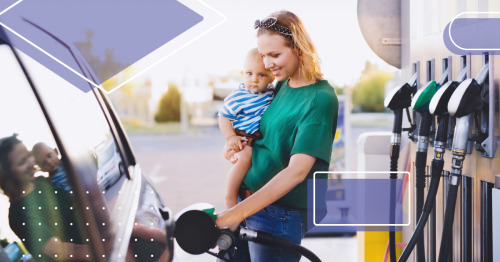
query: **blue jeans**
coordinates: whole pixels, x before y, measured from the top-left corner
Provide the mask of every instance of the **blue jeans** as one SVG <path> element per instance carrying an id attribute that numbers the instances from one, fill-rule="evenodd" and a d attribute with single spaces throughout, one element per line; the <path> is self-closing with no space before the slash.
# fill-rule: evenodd
<path id="1" fill-rule="evenodd" d="M 298 244 L 300 244 L 306 230 L 306 227 L 298 209 L 289 208 L 280 206 L 270 205 L 246 219 L 242 224 L 249 229 L 262 231 L 288 239 Z M 238 251 L 237 262 L 263 262 L 267 261 L 274 262 L 288 262 L 299 261 L 301 256 L 291 251 L 247 241 L 238 240 L 236 246 Z"/>

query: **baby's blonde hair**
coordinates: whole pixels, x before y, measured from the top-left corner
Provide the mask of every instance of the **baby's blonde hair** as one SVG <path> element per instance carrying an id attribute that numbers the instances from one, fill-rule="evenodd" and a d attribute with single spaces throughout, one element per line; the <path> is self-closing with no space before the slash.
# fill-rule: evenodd
<path id="1" fill-rule="evenodd" d="M 274 34 L 282 36 L 286 45 L 293 49 L 295 53 L 299 56 L 299 77 L 304 77 L 308 82 L 321 80 L 323 75 L 320 68 L 320 61 L 315 47 L 301 20 L 292 12 L 283 10 L 271 14 L 268 16 L 277 18 L 277 24 L 289 28 L 292 33 L 292 38 L 287 37 L 279 32 L 269 28 L 263 27 L 258 27 L 257 36 L 268 34 Z"/>
<path id="2" fill-rule="evenodd" d="M 249 60 L 247 59 L 256 58 L 263 63 L 262 60 L 261 56 L 257 48 L 251 48 L 253 49 L 249 50 L 247 54 L 245 59 L 245 63 Z"/>

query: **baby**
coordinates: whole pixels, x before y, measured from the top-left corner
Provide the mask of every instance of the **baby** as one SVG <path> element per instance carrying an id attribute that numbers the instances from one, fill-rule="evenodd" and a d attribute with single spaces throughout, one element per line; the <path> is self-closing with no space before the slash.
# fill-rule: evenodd
<path id="1" fill-rule="evenodd" d="M 252 150 L 253 142 L 258 139 L 262 138 L 259 128 L 260 118 L 274 97 L 274 92 L 272 88 L 272 84 L 274 77 L 271 71 L 266 69 L 256 47 L 248 52 L 242 72 L 243 82 L 238 88 L 225 98 L 223 107 L 219 112 L 219 126 L 222 133 L 226 139 L 226 143 L 229 148 L 237 152 L 237 162 L 232 168 L 229 173 L 225 201 L 226 208 L 230 208 L 237 204 L 238 191 L 243 179 L 251 165 Z M 247 141 L 247 146 L 243 147 L 243 141 Z"/>
<path id="2" fill-rule="evenodd" d="M 35 159 L 35 163 L 39 166 L 42 171 L 49 173 L 49 178 L 54 186 L 60 189 L 66 190 L 67 192 L 71 192 L 71 188 L 67 179 L 67 177 L 62 161 L 58 158 L 58 154 L 56 149 L 49 147 L 46 143 L 40 142 L 33 146 L 32 153 Z"/>

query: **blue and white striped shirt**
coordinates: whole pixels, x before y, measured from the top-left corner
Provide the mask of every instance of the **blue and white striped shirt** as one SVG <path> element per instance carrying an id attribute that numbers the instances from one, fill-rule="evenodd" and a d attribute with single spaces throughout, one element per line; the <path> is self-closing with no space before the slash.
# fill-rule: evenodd
<path id="1" fill-rule="evenodd" d="M 258 130 L 261 117 L 274 97 L 274 93 L 273 89 L 269 88 L 264 91 L 257 93 L 255 93 L 245 88 L 244 84 L 242 82 L 237 89 L 224 99 L 224 105 L 219 112 L 219 116 L 223 116 L 233 121 L 232 124 L 234 128 L 244 131 L 248 134 L 252 134 Z"/>
<path id="2" fill-rule="evenodd" d="M 49 175 L 49 178 L 53 185 L 57 188 L 62 189 L 67 191 L 68 193 L 72 191 L 71 187 L 68 180 L 67 175 L 61 159 L 58 169 L 54 173 Z"/>

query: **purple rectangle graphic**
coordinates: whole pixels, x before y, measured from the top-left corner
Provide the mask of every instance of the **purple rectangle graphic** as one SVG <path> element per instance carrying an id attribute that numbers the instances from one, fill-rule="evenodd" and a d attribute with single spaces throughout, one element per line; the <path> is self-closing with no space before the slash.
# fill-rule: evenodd
<path id="1" fill-rule="evenodd" d="M 404 184 L 402 179 L 365 179 L 343 178 L 336 178 L 334 179 L 317 179 L 308 181 L 308 227 L 334 227 L 336 231 L 344 232 L 349 231 L 367 231 L 375 230 L 379 231 L 384 227 L 409 225 L 409 214 L 405 213 L 403 209 L 403 202 L 404 196 L 403 192 Z"/>

